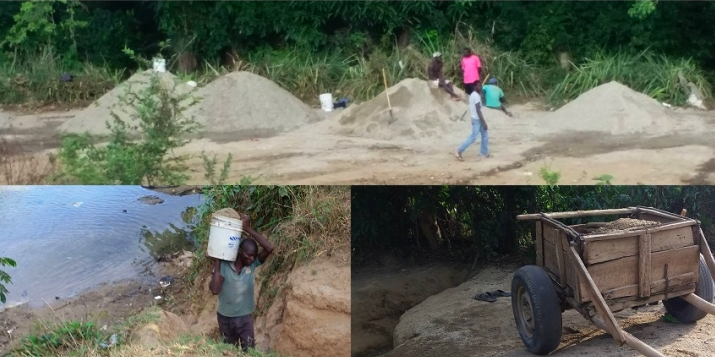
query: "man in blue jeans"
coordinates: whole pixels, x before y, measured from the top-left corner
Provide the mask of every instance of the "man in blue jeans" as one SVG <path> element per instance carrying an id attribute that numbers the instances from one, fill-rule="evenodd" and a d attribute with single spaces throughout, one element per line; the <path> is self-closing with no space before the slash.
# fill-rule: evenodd
<path id="1" fill-rule="evenodd" d="M 240 215 L 243 222 L 243 230 L 254 238 L 243 237 L 240 242 L 237 259 L 233 262 L 215 259 L 210 285 L 210 289 L 213 294 L 218 296 L 218 307 L 217 316 L 219 329 L 225 343 L 238 345 L 244 351 L 255 346 L 253 313 L 254 309 L 254 281 L 256 268 L 266 261 L 273 250 L 273 246 L 266 240 L 264 236 L 253 229 L 250 224 L 250 218 L 245 215 Z M 258 244 L 262 249 L 259 253 Z"/>
<path id="2" fill-rule="evenodd" d="M 481 134 L 481 139 L 480 158 L 486 158 L 491 157 L 488 148 L 488 127 L 481 110 L 481 99 L 479 93 L 476 91 L 472 91 L 469 95 L 469 106 L 471 115 L 472 133 L 457 150 L 454 154 L 457 159 L 461 161 L 463 160 L 462 153 L 472 144 L 477 140 L 477 136 Z"/>

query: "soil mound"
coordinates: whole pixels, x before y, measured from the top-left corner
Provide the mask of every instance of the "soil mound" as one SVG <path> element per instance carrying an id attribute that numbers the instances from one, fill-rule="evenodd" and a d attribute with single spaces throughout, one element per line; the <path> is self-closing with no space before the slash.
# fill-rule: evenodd
<path id="1" fill-rule="evenodd" d="M 189 116 L 194 116 L 196 121 L 204 126 L 204 131 L 208 133 L 224 133 L 239 132 L 243 133 L 258 132 L 265 134 L 275 134 L 294 130 L 307 123 L 319 121 L 321 117 L 311 108 L 275 83 L 268 79 L 249 72 L 233 72 L 214 81 L 197 91 L 197 96 L 202 100 L 187 111 Z"/>
<path id="2" fill-rule="evenodd" d="M 131 117 L 136 114 L 134 108 L 128 107 L 121 102 L 121 98 L 129 92 L 137 93 L 149 87 L 150 81 L 153 75 L 158 75 L 163 85 L 177 96 L 188 94 L 193 90 L 193 87 L 180 83 L 174 75 L 168 72 L 160 73 L 153 72 L 153 70 L 149 70 L 142 72 L 138 72 L 128 79 L 100 98 L 91 105 L 80 112 L 74 117 L 58 127 L 58 131 L 66 133 L 82 133 L 89 132 L 90 134 L 103 135 L 111 133 L 106 123 L 115 120 L 111 114 L 113 111 L 121 119 L 131 126 L 135 126 L 139 123 Z"/>
<path id="3" fill-rule="evenodd" d="M 387 90 L 390 97 L 394 119 L 392 123 L 386 96 L 384 91 L 371 100 L 355 106 L 349 107 L 341 116 L 339 134 L 344 135 L 368 137 L 383 140 L 389 140 L 407 138 L 416 139 L 442 135 L 452 130 L 455 122 L 462 120 L 469 121 L 467 99 L 464 93 L 455 88 L 464 100 L 457 102 L 452 101 L 444 90 L 432 87 L 427 81 L 411 78 L 402 81 Z"/>
<path id="4" fill-rule="evenodd" d="M 649 96 L 635 91 L 622 84 L 612 81 L 587 91 L 571 102 L 552 113 L 545 116 L 540 122 L 545 128 L 556 131 L 605 132 L 615 135 L 641 133 L 658 134 L 672 132 L 676 128 L 678 123 L 672 116 L 671 111 Z"/>

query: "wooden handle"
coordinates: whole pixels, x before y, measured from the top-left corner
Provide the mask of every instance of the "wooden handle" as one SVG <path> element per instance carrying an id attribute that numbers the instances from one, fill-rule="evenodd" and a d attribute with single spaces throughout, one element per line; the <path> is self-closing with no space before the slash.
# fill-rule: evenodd
<path id="1" fill-rule="evenodd" d="M 383 79 L 385 90 L 386 95 L 389 109 L 392 110 L 390 100 L 386 78 L 386 75 L 384 67 L 382 70 Z"/>
<path id="2" fill-rule="evenodd" d="M 635 208 L 626 208 L 622 209 L 613 209 L 597 210 L 579 211 L 567 212 L 545 213 L 544 215 L 549 218 L 555 219 L 564 218 L 571 218 L 593 216 L 618 215 L 631 214 L 635 212 Z M 537 220 L 541 219 L 542 215 L 540 214 L 526 214 L 517 216 L 517 220 Z"/>

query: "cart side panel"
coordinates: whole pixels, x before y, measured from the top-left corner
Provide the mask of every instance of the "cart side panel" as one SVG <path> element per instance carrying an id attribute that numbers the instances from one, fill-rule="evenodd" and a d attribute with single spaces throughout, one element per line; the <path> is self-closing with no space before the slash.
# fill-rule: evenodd
<path id="1" fill-rule="evenodd" d="M 692 245 L 687 247 L 658 252 L 651 254 L 650 289 L 648 296 L 664 293 L 667 287 L 668 293 L 680 291 L 693 288 L 698 279 L 699 259 L 699 246 Z M 597 286 L 606 299 L 614 299 L 631 297 L 638 298 L 640 289 L 639 256 L 635 255 L 592 265 L 587 268 Z M 585 285 L 581 282 L 579 289 L 582 303 L 592 301 L 586 292 Z M 666 279 L 666 265 L 668 266 Z"/>
<path id="2" fill-rule="evenodd" d="M 536 265 L 540 267 L 544 267 L 543 243 L 543 223 L 540 219 L 535 222 L 535 229 L 536 235 L 535 233 L 536 240 L 535 238 L 536 254 Z"/>
<path id="3" fill-rule="evenodd" d="M 639 254 L 640 238 L 642 231 L 635 231 L 623 236 L 611 239 L 603 237 L 596 239 L 589 239 L 587 235 L 584 239 L 584 251 L 583 255 L 584 263 L 587 267 L 592 265 Z M 654 253 L 672 249 L 676 249 L 699 244 L 693 233 L 692 227 L 682 227 L 669 230 L 659 231 L 651 233 L 651 252 Z"/>
<path id="4" fill-rule="evenodd" d="M 569 247 L 569 243 L 567 235 L 555 226 L 547 222 L 543 222 L 542 243 L 542 247 L 544 267 L 570 294 L 577 294 L 578 279 L 573 262 L 568 251 Z"/>

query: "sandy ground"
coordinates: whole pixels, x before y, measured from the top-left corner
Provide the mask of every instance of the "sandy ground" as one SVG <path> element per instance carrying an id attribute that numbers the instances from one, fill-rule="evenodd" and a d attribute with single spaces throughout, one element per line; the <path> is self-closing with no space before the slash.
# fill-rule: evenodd
<path id="1" fill-rule="evenodd" d="M 491 266 L 482 269 L 468 281 L 428 298 L 402 315 L 394 332 L 395 349 L 382 355 L 382 357 L 431 356 L 446 354 L 456 357 L 466 356 L 521 357 L 535 356 L 525 349 L 519 337 L 513 317 L 510 298 L 502 297 L 492 303 L 478 301 L 472 298 L 477 293 L 499 289 L 509 291 L 513 272 L 520 266 L 511 264 L 504 266 Z M 676 324 L 664 322 L 661 318 L 666 312 L 661 304 L 636 310 L 629 309 L 616 314 L 618 321 L 630 333 L 669 356 L 686 357 L 699 357 L 712 356 L 715 342 L 715 317 L 709 316 L 695 324 Z M 597 329 L 574 310 L 563 313 L 563 332 L 561 345 L 551 356 L 607 356 L 630 357 L 640 355 L 626 346 L 620 347 L 611 336 Z M 399 274 L 393 273 L 392 279 L 399 280 Z"/>
<path id="2" fill-rule="evenodd" d="M 410 79 L 408 84 L 392 86 L 394 116 L 398 119 L 390 124 L 388 111 L 381 97 L 329 113 L 314 110 L 319 120 L 309 120 L 297 129 L 290 131 L 269 130 L 219 131 L 209 132 L 175 152 L 190 155 L 191 184 L 206 183 L 201 152 L 222 160 L 230 153 L 233 158 L 229 182 L 248 176 L 268 184 L 543 184 L 540 171 L 544 168 L 561 173 L 560 184 L 593 184 L 596 177 L 606 174 L 613 176 L 612 184 L 715 184 L 715 145 L 711 139 L 715 131 L 715 112 L 690 109 L 668 109 L 638 93 L 613 86 L 590 93 L 553 113 L 531 103 L 509 106 L 515 117 L 511 118 L 496 110 L 485 109 L 484 114 L 489 125 L 491 159 L 477 160 L 478 142 L 464 153 L 464 162 L 457 161 L 451 154 L 471 131 L 466 103 L 456 103 L 443 99 L 444 93 L 435 90 L 427 91 L 425 85 Z M 85 110 L 33 115 L 22 115 L 0 111 L 0 137 L 20 143 L 24 152 L 41 156 L 56 151 L 59 135 L 58 128 Z M 602 107 L 600 117 L 590 112 Z M 268 119 L 256 117 L 259 123 Z"/>

